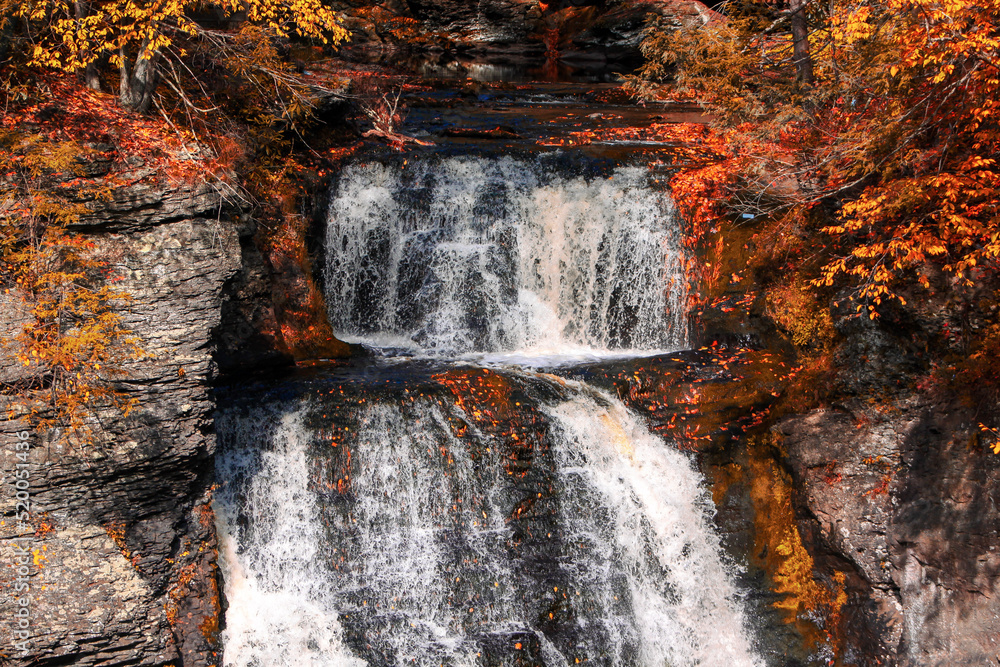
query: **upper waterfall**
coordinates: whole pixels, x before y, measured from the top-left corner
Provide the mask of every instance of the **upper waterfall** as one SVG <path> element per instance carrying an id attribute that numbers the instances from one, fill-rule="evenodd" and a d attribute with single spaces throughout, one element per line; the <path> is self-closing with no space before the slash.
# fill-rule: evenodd
<path id="1" fill-rule="evenodd" d="M 477 352 L 649 350 L 679 349 L 686 343 L 686 292 L 680 238 L 673 202 L 666 193 L 650 188 L 648 172 L 643 168 L 621 167 L 601 176 L 568 175 L 551 166 L 552 155 L 527 161 L 506 157 L 430 157 L 406 164 L 357 163 L 344 169 L 331 196 L 326 244 L 326 293 L 330 318 L 336 332 L 345 339 L 437 356 L 452 356 Z"/>

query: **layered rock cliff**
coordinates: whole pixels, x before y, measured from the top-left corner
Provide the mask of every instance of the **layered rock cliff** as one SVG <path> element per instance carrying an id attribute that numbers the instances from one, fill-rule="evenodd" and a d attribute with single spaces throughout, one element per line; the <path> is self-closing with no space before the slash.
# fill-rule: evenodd
<path id="1" fill-rule="evenodd" d="M 237 274 L 241 264 L 239 239 L 218 191 L 205 182 L 169 184 L 157 172 L 139 167 L 114 176 L 130 184 L 116 189 L 110 201 L 88 201 L 90 212 L 77 225 L 122 279 L 120 284 L 134 299 L 122 313 L 126 326 L 139 336 L 149 357 L 131 364 L 129 378 L 120 386 L 139 403 L 127 418 L 100 410 L 91 418 L 95 441 L 86 444 L 53 432 L 32 432 L 17 410 L 0 424 L 0 460 L 5 477 L 4 566 L 0 570 L 2 590 L 0 641 L 11 665 L 215 665 L 220 604 L 216 582 L 214 523 L 210 507 L 214 442 L 209 384 L 214 372 L 211 340 L 219 321 L 223 287 Z M 24 527 L 14 516 L 15 487 L 11 478 L 15 470 L 27 470 L 25 491 L 30 515 Z M 97 184 L 108 175 L 111 165 L 96 163 L 88 167 L 88 185 Z M 9 377 L 17 375 L 9 349 L 0 362 Z M 20 598 L 10 594 L 18 580 L 28 583 Z M 21 609 L 27 609 L 26 623 L 9 623 Z M 8 322 L 5 337 L 14 335 L 18 321 Z M 26 453 L 15 444 L 26 438 L 30 448 Z"/>

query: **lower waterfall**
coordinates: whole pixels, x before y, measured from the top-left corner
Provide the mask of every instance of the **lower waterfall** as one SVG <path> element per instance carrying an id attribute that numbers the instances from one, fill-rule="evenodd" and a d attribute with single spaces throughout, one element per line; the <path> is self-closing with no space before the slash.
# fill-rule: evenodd
<path id="1" fill-rule="evenodd" d="M 666 445 L 618 401 L 578 382 L 521 372 L 448 367 L 430 375 L 410 378 L 396 369 L 384 378 L 319 377 L 284 389 L 275 396 L 235 399 L 218 414 L 219 448 L 215 503 L 226 583 L 225 666 L 230 667 L 450 665 L 459 666 L 593 664 L 624 667 L 759 666 L 738 594 L 711 524 L 712 502 L 688 455 Z"/>

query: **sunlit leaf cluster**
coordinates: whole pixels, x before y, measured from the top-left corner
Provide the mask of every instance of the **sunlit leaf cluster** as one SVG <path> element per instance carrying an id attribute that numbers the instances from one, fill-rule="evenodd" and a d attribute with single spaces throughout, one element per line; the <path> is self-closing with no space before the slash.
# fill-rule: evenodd
<path id="1" fill-rule="evenodd" d="M 117 67 L 125 64 L 126 54 L 133 53 L 140 59 L 150 60 L 171 52 L 182 36 L 200 36 L 209 29 L 194 18 L 196 12 L 211 12 L 215 23 L 249 26 L 265 30 L 269 35 L 284 38 L 294 35 L 318 40 L 324 43 L 342 41 L 347 35 L 334 12 L 318 0 L 248 0 L 234 3 L 230 0 L 208 3 L 185 0 L 111 0 L 83 3 L 60 0 L 37 0 L 19 6 L 14 15 L 43 26 L 33 45 L 32 57 L 35 64 L 75 71 L 106 58 Z"/>

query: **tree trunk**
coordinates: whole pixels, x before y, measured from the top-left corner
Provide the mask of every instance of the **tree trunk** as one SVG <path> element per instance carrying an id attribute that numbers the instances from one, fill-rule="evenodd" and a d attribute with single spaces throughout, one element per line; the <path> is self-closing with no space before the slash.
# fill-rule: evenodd
<path id="1" fill-rule="evenodd" d="M 153 93 L 158 81 L 157 62 L 159 55 L 155 53 L 147 53 L 149 40 L 147 38 L 140 47 L 133 67 L 129 69 L 127 57 L 123 49 L 121 54 L 119 103 L 125 108 L 142 113 L 148 112 L 152 105 Z"/>
<path id="2" fill-rule="evenodd" d="M 90 63 L 83 69 L 83 76 L 85 84 L 89 89 L 96 91 L 101 91 L 101 84 L 96 65 L 94 63 Z"/>
<path id="3" fill-rule="evenodd" d="M 101 86 L 96 63 L 90 62 L 80 71 L 86 86 L 91 89 L 100 92 Z M 77 20 L 82 21 L 90 13 L 90 4 L 84 0 L 76 0 L 74 3 L 74 9 Z M 88 52 L 83 52 L 85 58 L 92 55 Z"/>
<path id="4" fill-rule="evenodd" d="M 796 81 L 801 84 L 811 85 L 814 81 L 813 66 L 811 57 L 805 8 L 809 0 L 791 0 L 789 5 L 793 43 L 793 59 L 796 69 Z"/>

